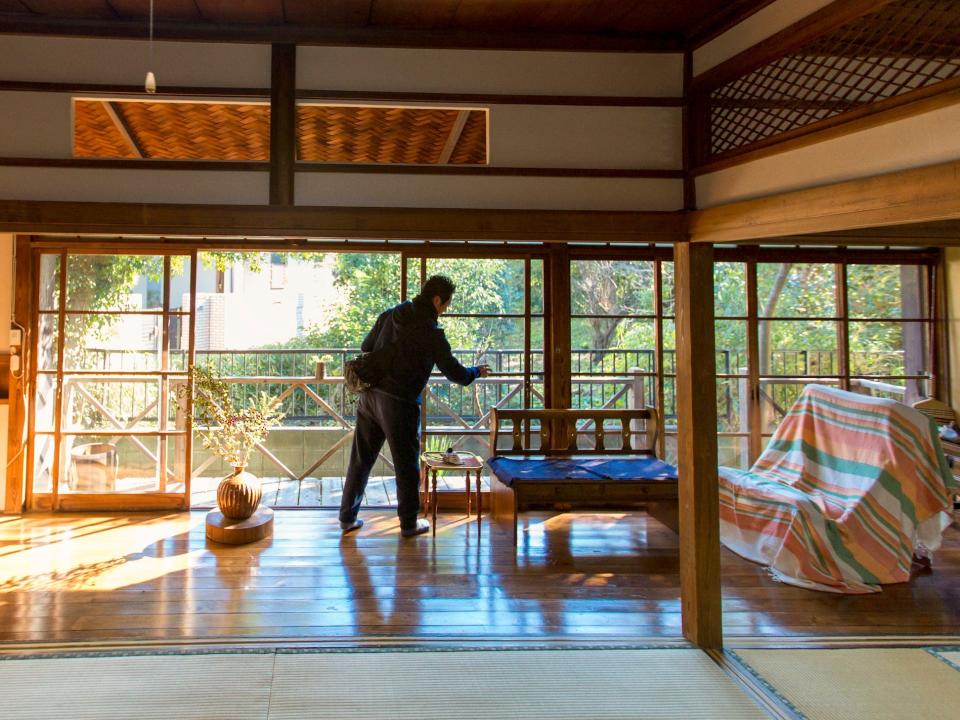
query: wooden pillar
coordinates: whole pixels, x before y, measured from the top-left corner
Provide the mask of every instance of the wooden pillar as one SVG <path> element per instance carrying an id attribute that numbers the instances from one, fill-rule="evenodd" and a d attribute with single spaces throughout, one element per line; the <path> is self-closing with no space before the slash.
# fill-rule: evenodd
<path id="1" fill-rule="evenodd" d="M 25 399 L 25 388 L 29 387 L 29 374 L 28 362 L 36 362 L 28 355 L 34 323 L 32 314 L 34 310 L 31 290 L 33 270 L 33 259 L 28 236 L 14 236 L 16 262 L 13 271 L 14 293 L 12 314 L 17 323 L 27 329 L 17 349 L 21 369 L 15 374 L 11 374 L 9 388 L 8 430 L 7 443 L 6 488 L 2 512 L 15 514 L 22 513 L 25 499 L 25 479 L 24 474 L 26 462 L 28 403 L 33 403 L 33 398 Z"/>
<path id="2" fill-rule="evenodd" d="M 677 392 L 681 609 L 683 636 L 700 647 L 713 650 L 722 647 L 722 617 L 721 613 L 717 427 L 713 286 L 713 246 L 683 242 L 674 245 L 676 310 Z"/>
<path id="3" fill-rule="evenodd" d="M 545 323 L 546 337 L 545 355 L 548 361 L 546 384 L 546 407 L 552 409 L 562 409 L 569 408 L 571 403 L 571 348 L 570 319 L 571 310 L 570 293 L 570 259 L 568 247 L 564 244 L 551 246 L 547 260 L 546 277 L 547 302 Z"/>
<path id="4" fill-rule="evenodd" d="M 296 67 L 296 44 L 273 44 L 272 48 L 271 67 L 270 169 L 270 186 L 269 205 L 294 206 L 294 180 L 296 137 L 296 106 L 295 89 Z"/>

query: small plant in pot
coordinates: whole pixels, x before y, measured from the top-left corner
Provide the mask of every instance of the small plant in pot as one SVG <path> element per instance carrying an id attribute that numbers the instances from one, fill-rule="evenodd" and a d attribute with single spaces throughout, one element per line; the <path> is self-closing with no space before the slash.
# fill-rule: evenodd
<path id="1" fill-rule="evenodd" d="M 269 433 L 269 427 L 281 421 L 285 414 L 279 410 L 280 400 L 261 393 L 244 407 L 238 407 L 231 396 L 229 387 L 211 366 L 193 366 L 189 369 L 193 391 L 194 427 L 204 447 L 230 464 L 234 471 L 221 481 L 217 489 L 217 504 L 224 517 L 243 520 L 253 515 L 260 503 L 262 492 L 261 481 L 245 470 L 250 455 L 256 444 L 265 440 Z"/>

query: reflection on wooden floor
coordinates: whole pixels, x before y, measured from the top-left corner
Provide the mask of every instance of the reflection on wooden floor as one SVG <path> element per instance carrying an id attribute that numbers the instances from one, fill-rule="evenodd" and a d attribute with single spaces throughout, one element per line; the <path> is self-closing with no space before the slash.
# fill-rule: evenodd
<path id="1" fill-rule="evenodd" d="M 485 522 L 481 541 L 476 540 L 476 523 L 453 511 L 440 516 L 437 538 L 401 539 L 394 511 L 364 512 L 367 524 L 360 533 L 341 538 L 333 511 L 291 510 L 277 513 L 275 537 L 259 544 L 237 547 L 214 546 L 204 538 L 204 513 L 123 516 L 112 514 L 0 516 L 0 640 L 7 642 L 76 641 L 133 638 L 168 639 L 242 637 L 310 638 L 391 636 L 489 638 L 680 636 L 677 536 L 642 513 L 531 514 L 523 519 L 520 546 L 514 556 L 508 537 L 495 535 Z M 953 524 L 933 572 L 873 596 L 838 596 L 777 585 L 759 567 L 723 552 L 725 632 L 729 635 L 888 633 L 946 634 L 960 626 L 960 526 Z"/>

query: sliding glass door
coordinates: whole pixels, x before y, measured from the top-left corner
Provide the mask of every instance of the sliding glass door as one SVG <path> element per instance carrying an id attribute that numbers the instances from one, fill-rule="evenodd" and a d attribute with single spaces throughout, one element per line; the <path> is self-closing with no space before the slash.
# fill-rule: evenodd
<path id="1" fill-rule="evenodd" d="M 29 455 L 29 507 L 35 509 L 74 510 L 85 509 L 167 509 L 188 507 L 190 445 L 185 398 L 187 360 L 192 349 L 193 319 L 190 302 L 195 264 L 195 254 L 170 255 L 145 253 L 37 251 L 35 266 L 34 384 Z"/>

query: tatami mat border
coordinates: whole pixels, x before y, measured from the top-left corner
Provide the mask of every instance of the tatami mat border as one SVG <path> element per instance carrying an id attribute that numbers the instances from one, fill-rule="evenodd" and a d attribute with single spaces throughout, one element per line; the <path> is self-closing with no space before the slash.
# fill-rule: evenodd
<path id="1" fill-rule="evenodd" d="M 808 720 L 807 716 L 798 709 L 754 668 L 745 660 L 734 651 L 729 649 L 724 651 L 724 655 L 748 674 L 751 681 L 757 683 L 765 694 L 776 699 L 777 703 L 779 704 L 791 714 L 787 717 L 795 718 L 795 720 Z M 797 651 L 814 648 L 796 648 Z"/>
<path id="2" fill-rule="evenodd" d="M 507 645 L 492 647 L 466 646 L 362 646 L 352 647 L 308 646 L 298 647 L 268 646 L 252 647 L 248 646 L 224 647 L 137 648 L 133 647 L 96 650 L 92 649 L 54 652 L 41 651 L 0 653 L 0 661 L 98 658 L 117 657 L 239 655 L 281 655 L 421 653 L 466 652 L 578 651 L 692 650 L 697 648 L 689 644 L 670 644 L 655 643 L 651 644 L 616 645 L 585 644 L 567 645 L 540 644 L 522 645 Z"/>
<path id="3" fill-rule="evenodd" d="M 959 664 L 941 654 L 944 652 L 960 652 L 960 646 L 948 647 L 926 647 L 924 650 L 942 662 L 960 672 L 960 664 Z"/>

